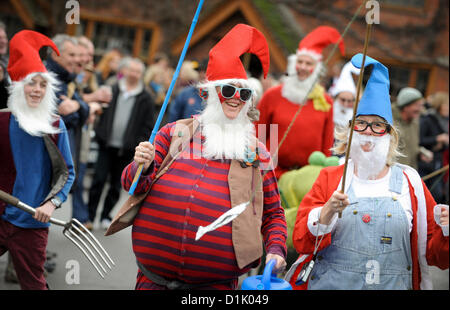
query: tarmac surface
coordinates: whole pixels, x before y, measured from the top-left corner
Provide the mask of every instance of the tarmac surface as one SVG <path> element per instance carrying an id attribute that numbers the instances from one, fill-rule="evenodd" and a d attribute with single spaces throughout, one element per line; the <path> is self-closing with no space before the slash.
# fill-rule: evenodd
<path id="1" fill-rule="evenodd" d="M 111 236 L 106 237 L 97 220 L 94 224 L 94 228 L 93 233 L 109 254 L 115 263 L 111 270 L 108 271 L 103 280 L 78 248 L 73 245 L 62 233 L 62 227 L 51 225 L 49 235 L 47 250 L 57 253 L 57 257 L 50 260 L 57 263 L 54 271 L 48 274 L 47 281 L 51 289 L 56 290 L 134 290 L 137 271 L 135 260 L 131 245 L 131 226 Z M 449 269 L 443 271 L 435 267 L 430 268 L 434 289 L 437 290 L 449 290 Z M 0 290 L 20 290 L 19 284 L 5 283 L 4 276 L 7 263 L 7 255 L 0 256 Z M 69 199 L 63 204 L 62 208 L 55 211 L 53 217 L 66 221 L 70 220 L 72 207 L 71 200 L 71 195 Z M 119 201 L 111 213 L 112 217 L 116 213 L 122 204 L 128 198 L 128 194 L 123 190 Z M 101 207 L 107 189 L 106 185 L 100 204 Z M 90 175 L 87 175 L 85 186 L 89 180 Z M 85 198 L 87 198 L 87 192 L 85 192 Z M 99 206 L 98 215 L 101 211 Z"/>

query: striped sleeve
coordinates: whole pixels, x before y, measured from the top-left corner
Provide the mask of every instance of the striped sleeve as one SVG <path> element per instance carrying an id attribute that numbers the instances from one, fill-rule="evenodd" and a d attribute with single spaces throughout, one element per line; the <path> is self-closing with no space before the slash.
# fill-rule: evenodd
<path id="1" fill-rule="evenodd" d="M 271 157 L 263 144 L 259 143 L 261 166 L 266 167 L 266 170 L 261 169 L 261 174 L 263 177 L 263 182 L 264 204 L 261 230 L 264 240 L 265 249 L 267 253 L 277 254 L 285 258 L 287 254 L 286 242 L 287 236 L 287 226 L 284 213 L 284 210 L 281 205 L 277 181 L 274 171 L 271 169 L 267 169 L 268 167 L 272 167 Z"/>
<path id="2" fill-rule="evenodd" d="M 146 172 L 141 174 L 140 178 L 136 187 L 135 192 L 137 194 L 143 193 L 149 190 L 153 179 L 161 164 L 168 152 L 170 145 L 171 139 L 171 135 L 175 127 L 175 123 L 170 123 L 166 125 L 156 134 L 154 143 L 155 149 L 155 156 L 154 160 Z M 134 177 L 139 166 L 133 161 L 123 169 L 121 180 L 123 189 L 127 191 L 129 190 L 133 182 Z"/>

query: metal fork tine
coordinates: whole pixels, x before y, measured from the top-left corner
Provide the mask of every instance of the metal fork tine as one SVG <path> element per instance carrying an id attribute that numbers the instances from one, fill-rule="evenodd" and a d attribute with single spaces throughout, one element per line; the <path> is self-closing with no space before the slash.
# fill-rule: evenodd
<path id="1" fill-rule="evenodd" d="M 80 223 L 74 219 L 72 221 L 72 227 L 81 235 L 85 238 L 96 251 L 100 256 L 104 262 L 105 262 L 109 269 L 112 269 L 111 265 L 110 265 L 96 245 L 92 242 L 93 239 L 95 243 L 99 244 L 98 240 L 91 234 L 86 234 L 85 232 L 89 231 Z M 82 232 L 76 225 L 81 225 L 83 230 Z M 105 272 L 107 271 L 105 270 L 104 270 Z"/>
<path id="2" fill-rule="evenodd" d="M 72 231 L 65 229 L 63 231 L 63 235 L 67 237 L 72 243 L 78 247 L 89 261 L 94 267 L 102 278 L 104 278 L 104 276 L 96 265 L 93 261 L 89 255 L 81 245 L 71 237 L 68 233 L 75 235 Z"/>
<path id="3" fill-rule="evenodd" d="M 106 256 L 113 265 L 116 265 L 109 255 L 100 243 L 91 232 L 84 227 L 77 219 L 73 219 L 68 222 L 62 221 L 54 218 L 50 218 L 50 223 L 64 227 L 63 231 L 63 235 L 73 243 L 77 247 L 78 247 L 88 260 L 94 267 L 102 278 L 104 278 L 103 273 L 99 270 L 97 263 L 106 274 L 106 269 L 100 261 L 97 255 L 95 255 L 91 248 L 95 250 L 110 269 L 112 269 L 110 265 L 103 255 L 104 253 Z M 12 205 L 32 215 L 34 215 L 36 211 L 34 208 L 22 202 L 16 198 L 1 190 L 0 191 L 0 200 Z M 85 240 L 91 245 L 89 247 L 84 240 Z M 97 264 L 96 264 L 92 258 L 96 259 Z M 102 249 L 102 252 L 98 249 Z"/>
<path id="4" fill-rule="evenodd" d="M 92 239 L 99 247 L 103 252 L 112 264 L 113 265 L 115 266 L 115 264 L 113 260 L 111 258 L 108 253 L 101 244 L 96 238 L 88 229 L 84 229 L 84 230 Z M 84 227 L 77 219 L 73 218 L 72 221 L 76 223 L 82 227 Z"/>
<path id="5" fill-rule="evenodd" d="M 92 251 L 91 247 L 90 247 L 85 243 L 81 237 L 81 236 L 89 242 L 94 249 L 98 252 L 99 252 L 97 248 L 93 245 L 89 238 L 79 229 L 74 225 L 71 225 L 68 230 L 71 233 L 82 243 L 96 261 L 97 263 L 102 269 L 105 273 L 107 272 L 103 265 L 102 264 L 99 260 L 97 255 Z M 73 228 L 76 232 L 72 231 Z M 102 256 L 103 260 L 105 259 Z"/>
<path id="6" fill-rule="evenodd" d="M 69 228 L 67 231 L 67 233 L 69 233 L 78 240 L 82 244 L 84 248 L 89 254 L 90 261 L 96 268 L 98 271 L 98 268 L 97 267 L 100 266 L 104 272 L 105 273 L 106 273 L 106 269 L 102 266 L 97 257 L 92 251 L 88 245 L 75 233 Z M 97 264 L 94 263 L 92 259 L 93 257 L 97 263 Z M 98 263 L 98 266 L 97 265 Z M 103 273 L 102 274 L 103 276 Z"/>

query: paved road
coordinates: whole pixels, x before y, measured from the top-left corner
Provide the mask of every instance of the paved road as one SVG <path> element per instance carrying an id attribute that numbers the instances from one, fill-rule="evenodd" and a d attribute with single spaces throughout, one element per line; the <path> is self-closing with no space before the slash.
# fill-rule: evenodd
<path id="1" fill-rule="evenodd" d="M 116 264 L 103 280 L 97 273 L 80 251 L 69 241 L 63 236 L 61 227 L 52 225 L 50 229 L 48 245 L 48 250 L 57 253 L 56 264 L 56 268 L 53 272 L 49 274 L 47 280 L 51 289 L 62 290 L 130 290 L 134 289 L 137 268 L 131 246 L 131 229 L 130 227 L 116 234 L 106 237 L 104 235 L 104 230 L 100 229 L 99 223 L 95 223 L 93 232 L 96 237 L 108 252 Z M 431 272 L 435 289 L 449 290 L 449 270 L 442 271 L 432 266 Z M 10 284 L 3 281 L 7 258 L 7 255 L 3 255 L 0 259 L 0 290 L 20 290 L 19 284 Z M 66 221 L 70 219 L 71 213 L 71 203 L 70 199 L 65 203 L 61 209 L 55 211 L 54 217 Z M 123 190 L 119 202 L 111 214 L 115 214 L 120 206 L 126 199 L 128 194 Z M 79 262 L 79 283 L 72 283 L 77 280 L 74 276 L 76 269 L 74 263 Z"/>

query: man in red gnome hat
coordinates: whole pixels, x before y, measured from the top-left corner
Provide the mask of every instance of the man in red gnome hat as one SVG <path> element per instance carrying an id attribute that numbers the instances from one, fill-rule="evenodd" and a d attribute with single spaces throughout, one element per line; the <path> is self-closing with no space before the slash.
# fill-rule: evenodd
<path id="1" fill-rule="evenodd" d="M 245 70 L 239 58 L 243 53 L 254 53 L 261 61 L 266 77 L 269 67 L 269 50 L 264 36 L 256 29 L 247 25 L 238 24 L 229 32 L 210 51 L 205 83 L 200 84 L 200 94 L 206 104 L 204 111 L 190 119 L 185 119 L 166 125 L 157 133 L 154 145 L 144 141 L 136 147 L 134 161 L 125 168 L 122 177 L 123 188 L 128 191 L 139 164 L 143 164 L 143 171 L 134 194 L 148 193 L 134 221 L 132 233 L 133 248 L 139 268 L 136 289 L 237 289 L 238 277 L 259 265 L 263 252 L 263 242 L 267 254 L 266 261 L 275 259 L 278 272 L 284 269 L 286 252 L 286 224 L 274 173 L 271 167 L 270 156 L 262 143 L 256 139 L 253 124 L 255 92 L 250 86 Z M 221 220 L 233 214 L 236 218 L 227 224 Z M 175 157 L 169 168 L 166 162 Z M 197 235 L 202 230 L 202 236 Z"/>
<path id="2" fill-rule="evenodd" d="M 288 57 L 287 75 L 282 84 L 269 89 L 262 97 L 257 107 L 260 112 L 260 118 L 257 124 L 259 130 L 266 130 L 265 136 L 270 137 L 269 129 L 271 124 L 278 124 L 278 142 L 281 141 L 293 117 L 299 109 L 299 105 L 303 105 L 302 109 L 278 152 L 276 173 L 278 179 L 283 173 L 293 169 L 297 169 L 308 164 L 308 156 L 315 151 L 320 151 L 327 156 L 331 155 L 330 149 L 333 143 L 333 134 L 334 126 L 333 121 L 332 100 L 326 93 L 324 89 L 318 82 L 318 78 L 323 70 L 322 57 L 322 52 L 324 48 L 333 43 L 337 43 L 341 37 L 337 30 L 328 26 L 321 26 L 315 29 L 300 41 L 296 54 Z M 342 54 L 344 54 L 344 44 L 342 40 L 338 46 Z M 277 145 L 266 145 L 272 152 L 277 149 Z M 263 133 L 259 131 L 258 136 L 263 137 Z"/>
<path id="3" fill-rule="evenodd" d="M 66 128 L 63 121 L 58 118 L 55 92 L 57 81 L 46 69 L 39 56 L 39 49 L 44 46 L 49 46 L 59 53 L 54 43 L 48 37 L 33 31 L 25 30 L 16 34 L 10 41 L 10 56 L 7 70 L 12 81 L 9 91 L 8 109 L 0 110 L 0 189 L 12 195 L 28 205 L 37 209 L 34 216 L 0 200 L 0 256 L 9 250 L 22 289 L 40 290 L 48 288 L 44 275 L 44 263 L 46 259 L 46 249 L 48 234 L 49 220 L 54 210 L 66 200 L 75 176 Z"/>

